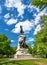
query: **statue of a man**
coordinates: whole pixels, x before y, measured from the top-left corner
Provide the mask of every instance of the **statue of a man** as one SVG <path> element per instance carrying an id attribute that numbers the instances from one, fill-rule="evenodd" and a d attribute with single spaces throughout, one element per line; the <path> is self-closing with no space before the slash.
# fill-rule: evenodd
<path id="1" fill-rule="evenodd" d="M 22 25 L 20 25 L 20 34 L 24 34 L 22 27 Z"/>

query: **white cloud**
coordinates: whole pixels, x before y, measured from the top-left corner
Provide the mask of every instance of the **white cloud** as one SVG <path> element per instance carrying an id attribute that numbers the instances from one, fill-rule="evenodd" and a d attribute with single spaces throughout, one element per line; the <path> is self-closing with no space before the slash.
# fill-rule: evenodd
<path id="1" fill-rule="evenodd" d="M 27 43 L 35 41 L 34 40 L 34 38 L 28 38 L 26 42 Z"/>
<path id="2" fill-rule="evenodd" d="M 41 12 L 38 13 L 38 15 L 37 14 L 35 20 L 34 20 L 34 24 L 37 25 L 36 29 L 35 28 L 34 35 L 36 35 L 41 30 L 41 27 L 40 24 L 38 24 L 41 16 L 45 15 L 46 14 L 46 9 L 42 10 Z M 37 24 L 38 24 L 38 25 Z"/>
<path id="3" fill-rule="evenodd" d="M 14 40 L 11 40 L 11 42 L 14 42 Z"/>
<path id="4" fill-rule="evenodd" d="M 11 25 L 17 23 L 17 19 L 12 18 L 8 20 L 6 24 Z"/>
<path id="5" fill-rule="evenodd" d="M 37 14 L 39 15 L 36 15 L 36 17 L 34 21 L 34 24 L 37 25 L 39 23 L 40 17 L 44 15 L 46 11 L 46 9 L 42 10 L 42 11 Z"/>
<path id="6" fill-rule="evenodd" d="M 40 23 L 38 26 L 37 24 L 36 30 L 35 28 L 34 35 L 36 35 L 41 29 Z"/>
<path id="7" fill-rule="evenodd" d="M 4 15 L 4 18 L 9 18 L 10 17 L 9 13 L 8 13 Z"/>
<path id="8" fill-rule="evenodd" d="M 33 8 L 37 10 L 38 13 L 40 10 L 40 9 L 35 6 L 31 5 L 33 6 L 29 5 L 28 7 L 31 9 L 30 12 L 34 11 L 33 10 Z"/>
<path id="9" fill-rule="evenodd" d="M 34 38 L 29 38 L 28 41 L 34 41 Z"/>
<path id="10" fill-rule="evenodd" d="M 14 30 L 13 28 L 12 32 L 17 33 L 21 32 L 20 31 L 20 25 L 24 26 L 23 27 L 24 32 L 29 32 L 32 28 L 34 26 L 33 23 L 29 22 L 31 21 L 25 20 L 27 21 L 20 22 L 16 24 Z"/>
<path id="11" fill-rule="evenodd" d="M 9 8 L 12 7 L 18 8 L 17 9 L 19 13 L 19 16 L 23 14 L 24 12 L 25 6 L 26 5 L 22 4 L 21 0 L 6 0 L 6 2 L 5 6 Z"/>
<path id="12" fill-rule="evenodd" d="M 2 9 L 0 5 L 0 13 L 2 13 Z"/>
<path id="13" fill-rule="evenodd" d="M 34 13 L 34 17 L 35 16 L 38 14 Z"/>

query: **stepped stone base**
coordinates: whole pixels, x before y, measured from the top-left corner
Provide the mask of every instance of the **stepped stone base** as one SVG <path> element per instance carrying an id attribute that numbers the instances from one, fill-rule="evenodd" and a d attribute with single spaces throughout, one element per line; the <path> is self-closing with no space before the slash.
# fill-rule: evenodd
<path id="1" fill-rule="evenodd" d="M 15 55 L 15 57 L 13 58 L 20 59 L 25 59 L 32 58 L 32 56 L 27 54 L 28 55 Z"/>
<path id="2" fill-rule="evenodd" d="M 32 55 L 27 52 L 27 49 L 21 48 L 23 49 L 17 49 L 17 52 L 14 56 L 14 58 L 19 59 L 19 58 L 22 59 L 32 58 Z"/>

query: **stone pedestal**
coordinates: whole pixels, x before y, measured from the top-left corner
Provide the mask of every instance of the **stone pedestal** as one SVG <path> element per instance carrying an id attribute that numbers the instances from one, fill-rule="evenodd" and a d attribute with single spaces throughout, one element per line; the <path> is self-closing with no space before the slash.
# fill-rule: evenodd
<path id="1" fill-rule="evenodd" d="M 17 52 L 14 56 L 14 58 L 19 59 L 23 59 L 32 58 L 32 55 L 28 53 L 28 49 L 22 48 L 21 49 L 17 49 Z"/>
<path id="2" fill-rule="evenodd" d="M 15 55 L 15 57 L 13 58 L 18 59 L 29 59 L 33 57 L 29 54 L 24 54 L 22 55 Z"/>

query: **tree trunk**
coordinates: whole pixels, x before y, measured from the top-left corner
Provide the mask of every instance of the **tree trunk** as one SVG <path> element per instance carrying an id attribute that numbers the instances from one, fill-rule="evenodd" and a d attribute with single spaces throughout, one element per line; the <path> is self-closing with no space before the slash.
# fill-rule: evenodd
<path id="1" fill-rule="evenodd" d="M 47 59 L 47 55 L 46 53 L 46 57 Z"/>

